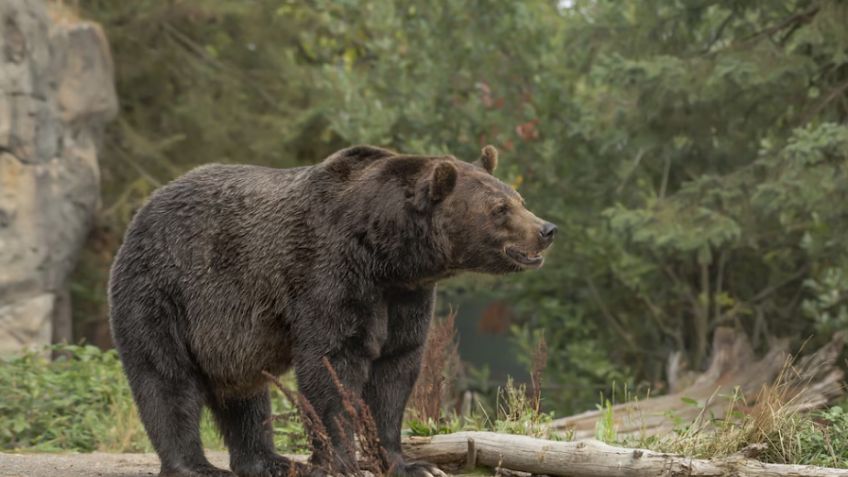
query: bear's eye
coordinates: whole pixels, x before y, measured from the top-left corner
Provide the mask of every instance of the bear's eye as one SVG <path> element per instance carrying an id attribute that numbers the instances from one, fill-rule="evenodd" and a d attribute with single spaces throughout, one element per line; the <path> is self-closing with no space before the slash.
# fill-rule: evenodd
<path id="1" fill-rule="evenodd" d="M 509 208 L 507 204 L 502 204 L 498 206 L 491 213 L 495 216 L 500 216 L 504 215 L 508 212 Z"/>

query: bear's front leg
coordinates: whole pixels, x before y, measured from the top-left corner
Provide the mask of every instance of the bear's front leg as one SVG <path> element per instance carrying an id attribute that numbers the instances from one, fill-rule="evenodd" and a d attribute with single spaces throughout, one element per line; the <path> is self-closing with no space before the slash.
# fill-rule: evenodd
<path id="1" fill-rule="evenodd" d="M 405 407 L 419 373 L 420 363 L 423 345 L 397 355 L 379 359 L 373 363 L 370 378 L 363 393 L 365 401 L 371 410 L 377 425 L 380 441 L 387 455 L 390 475 L 400 477 L 434 477 L 447 476 L 436 466 L 426 462 L 408 462 L 403 459 L 401 447 L 401 429 Z"/>
<path id="2" fill-rule="evenodd" d="M 408 462 L 403 459 L 401 445 L 401 429 L 405 407 L 419 374 L 422 355 L 433 310 L 435 288 L 429 287 L 415 290 L 394 290 L 386 294 L 388 309 L 388 336 L 380 357 L 372 363 L 369 379 L 364 388 L 363 396 L 377 424 L 380 441 L 387 455 L 391 476 L 436 477 L 447 475 L 432 464 L 424 462 Z"/>
<path id="3" fill-rule="evenodd" d="M 367 376 L 370 363 L 367 358 L 354 350 L 342 348 L 328 354 L 317 352 L 318 347 L 299 351 L 295 357 L 295 368 L 300 393 L 309 403 L 325 428 L 328 435 L 331 447 L 327 448 L 323 439 L 310 435 L 314 452 L 310 463 L 344 475 L 352 475 L 357 468 L 356 462 L 354 432 L 355 425 L 345 407 L 345 402 L 325 363 L 325 358 L 336 375 L 345 392 L 357 399 L 361 394 Z"/>

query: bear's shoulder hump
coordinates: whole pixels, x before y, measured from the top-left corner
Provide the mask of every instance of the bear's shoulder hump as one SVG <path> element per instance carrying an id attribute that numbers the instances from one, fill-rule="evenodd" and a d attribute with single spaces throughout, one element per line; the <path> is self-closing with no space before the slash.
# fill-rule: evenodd
<path id="1" fill-rule="evenodd" d="M 377 160 L 383 159 L 398 155 L 394 151 L 370 145 L 356 145 L 338 151 L 329 156 L 322 162 L 322 166 L 329 171 L 338 175 L 343 179 L 348 177 L 352 171 L 362 168 Z"/>

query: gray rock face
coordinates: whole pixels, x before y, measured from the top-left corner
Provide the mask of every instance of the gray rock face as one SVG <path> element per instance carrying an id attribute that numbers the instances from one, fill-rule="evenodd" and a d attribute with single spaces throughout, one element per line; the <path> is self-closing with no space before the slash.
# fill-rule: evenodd
<path id="1" fill-rule="evenodd" d="M 85 237 L 99 199 L 99 172 L 97 164 L 97 143 L 103 125 L 117 114 L 117 100 L 113 83 L 113 65 L 106 38 L 98 25 L 76 19 L 66 12 L 50 11 L 42 0 L 1 0 L 0 5 L 0 355 L 57 341 L 70 339 L 70 317 L 66 280 Z"/>

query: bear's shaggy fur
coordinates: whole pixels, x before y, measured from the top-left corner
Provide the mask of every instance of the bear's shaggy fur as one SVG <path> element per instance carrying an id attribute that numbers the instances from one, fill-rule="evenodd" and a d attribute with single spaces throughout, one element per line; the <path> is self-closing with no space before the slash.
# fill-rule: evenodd
<path id="1" fill-rule="evenodd" d="M 202 406 L 210 407 L 231 454 L 231 469 L 239 476 L 288 476 L 292 463 L 275 453 L 271 436 L 269 397 L 263 371 L 279 374 L 294 366 L 300 391 L 326 424 L 337 455 L 351 460 L 336 422 L 346 414 L 322 360 L 327 357 L 346 388 L 361 396 L 375 417 L 381 441 L 398 475 L 440 475 L 431 464 L 403 462 L 399 434 L 404 408 L 416 378 L 433 306 L 436 281 L 465 270 L 503 273 L 542 266 L 541 252 L 550 244 L 556 228 L 527 211 L 519 194 L 490 174 L 497 163 L 497 150 L 487 146 L 476 165 L 453 158 L 405 155 L 366 145 L 341 150 L 315 166 L 283 169 L 238 165 L 209 165 L 194 170 L 156 191 L 134 218 L 112 268 L 110 287 L 111 324 L 115 341 L 144 424 L 162 463 L 162 475 L 187 476 L 233 475 L 210 465 L 204 456 L 198 426 Z"/>

